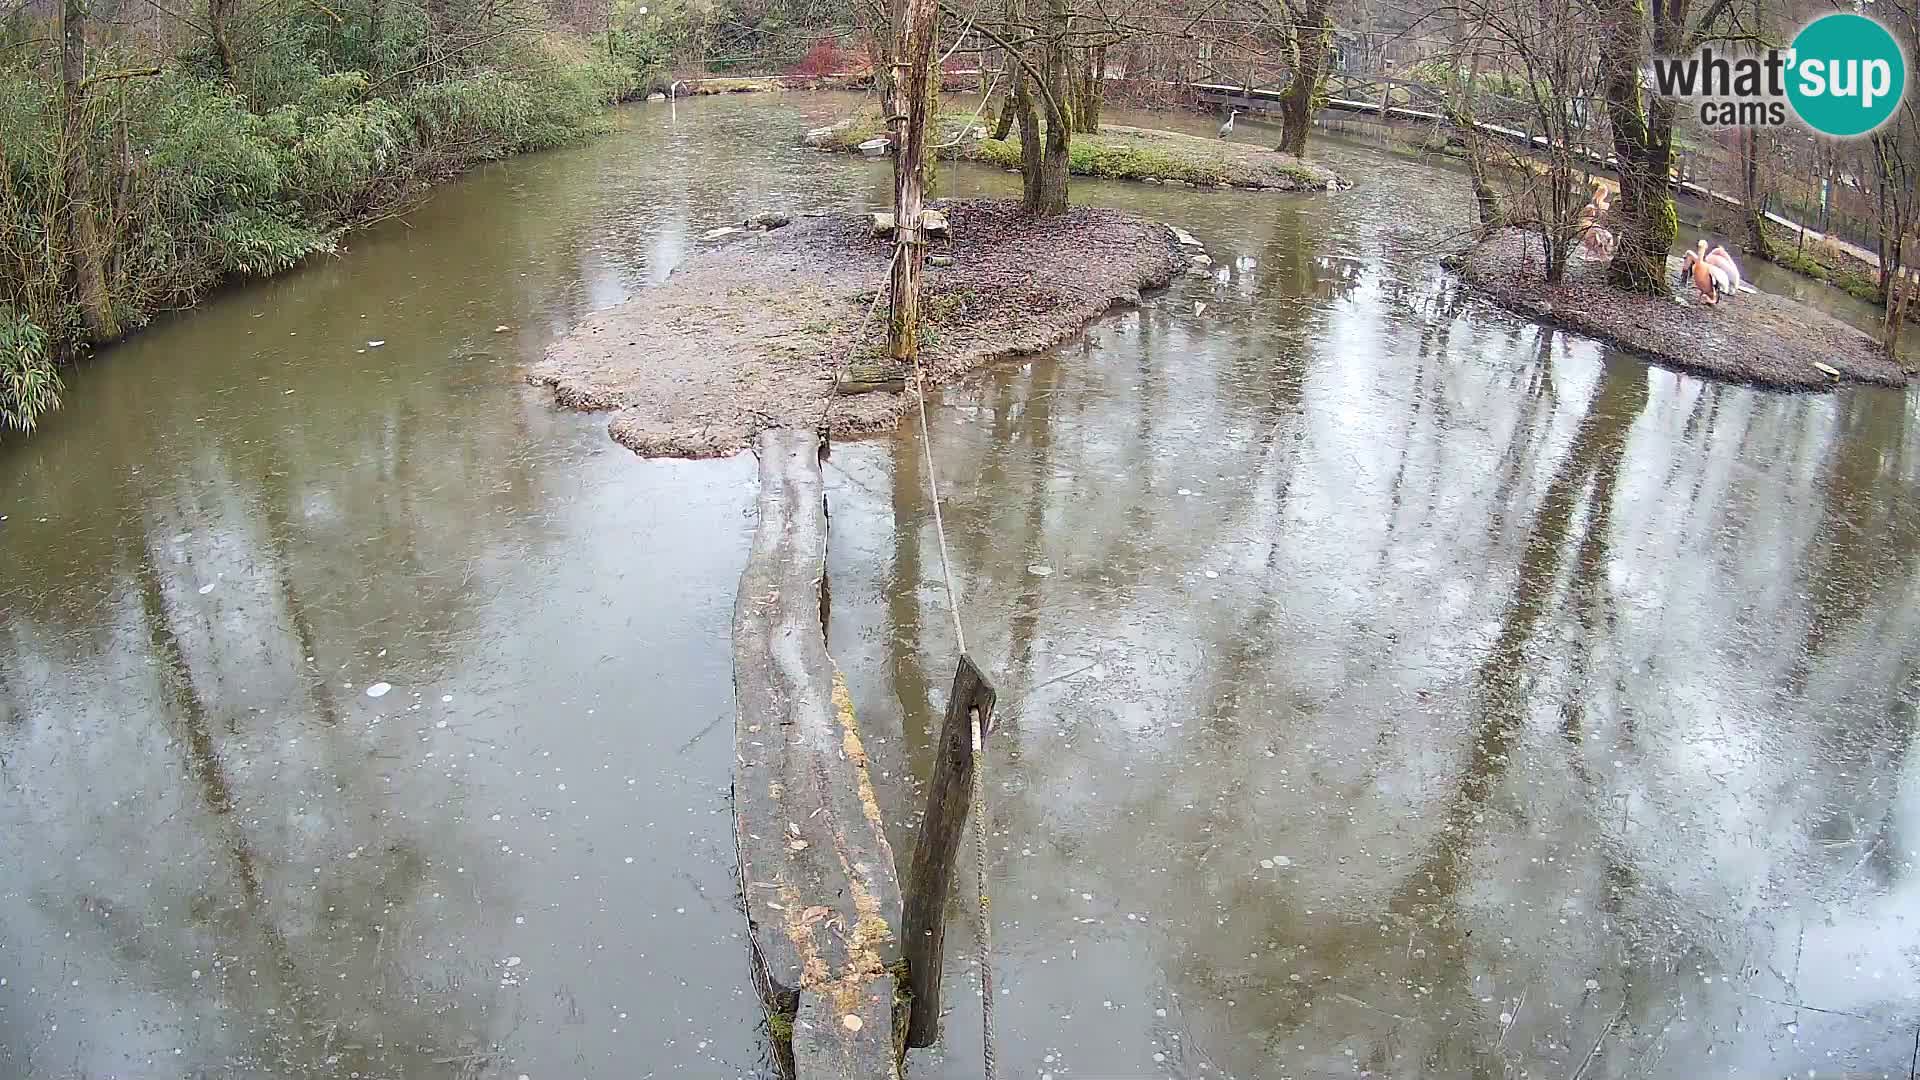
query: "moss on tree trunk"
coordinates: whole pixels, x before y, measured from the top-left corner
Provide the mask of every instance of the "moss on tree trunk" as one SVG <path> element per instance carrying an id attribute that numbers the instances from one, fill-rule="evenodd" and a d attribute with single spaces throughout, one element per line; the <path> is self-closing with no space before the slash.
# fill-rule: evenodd
<path id="1" fill-rule="evenodd" d="M 1649 20 L 1645 0 L 1604 0 L 1602 9 L 1604 28 L 1599 45 L 1602 84 L 1621 183 L 1617 208 L 1622 227 L 1616 231 L 1617 244 L 1609 270 L 1609 282 L 1618 289 L 1651 295 L 1667 292 L 1666 261 L 1678 234 L 1677 214 L 1671 185 L 1674 102 L 1657 96 L 1647 101 L 1641 90 L 1641 73 L 1646 61 L 1646 36 Z M 1678 28 L 1686 25 L 1684 0 L 1668 0 L 1653 34 L 1655 47 L 1671 52 L 1678 48 Z"/>
<path id="2" fill-rule="evenodd" d="M 1333 28 L 1330 16 L 1331 0 L 1307 0 L 1299 25 L 1295 64 L 1291 80 L 1282 100 L 1283 138 L 1279 150 L 1304 158 L 1327 53 L 1331 44 Z"/>

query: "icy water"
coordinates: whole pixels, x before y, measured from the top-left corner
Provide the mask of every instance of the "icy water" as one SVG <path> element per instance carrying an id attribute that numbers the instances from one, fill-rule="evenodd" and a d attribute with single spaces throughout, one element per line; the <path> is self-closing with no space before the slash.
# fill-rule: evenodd
<path id="1" fill-rule="evenodd" d="M 1323 156 L 1365 181 L 1342 196 L 1250 196 L 1076 182 L 1076 197 L 1170 219 L 1202 237 L 1219 262 L 1061 349 L 949 389 L 935 407 L 932 463 L 908 434 L 838 445 L 830 462 L 832 647 L 850 677 L 902 859 L 954 650 L 924 482 L 938 468 L 971 647 L 1002 688 L 990 776 L 1002 1076 L 1908 1076 L 1920 1033 L 1920 767 L 1909 758 L 1920 695 L 1920 399 L 1883 391 L 1787 396 L 1679 377 L 1477 305 L 1432 267 L 1429 245 L 1467 210 L 1457 175 L 1362 146 L 1328 143 Z M 709 229 L 769 207 L 858 209 L 886 201 L 886 165 L 787 149 L 787 136 L 837 115 L 845 99 L 790 94 L 626 109 L 608 139 L 483 170 L 329 260 L 174 318 L 73 373 L 68 409 L 0 454 L 0 1077 L 440 1078 L 766 1076 L 735 891 L 729 808 L 730 607 L 751 524 L 753 461 L 641 462 L 516 379 L 554 334 L 664 274 Z M 956 900 L 944 1046 L 911 1060 L 919 1077 L 980 1075 L 969 905 Z M 948 194 L 1007 193 L 1014 177 L 948 165 Z"/>

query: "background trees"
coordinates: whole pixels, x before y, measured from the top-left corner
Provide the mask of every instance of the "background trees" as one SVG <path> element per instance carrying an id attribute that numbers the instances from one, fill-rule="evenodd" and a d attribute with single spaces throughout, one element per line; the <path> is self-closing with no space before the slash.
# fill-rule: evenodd
<path id="1" fill-rule="evenodd" d="M 230 275 L 272 273 L 333 245 L 341 228 L 400 208 L 423 184 L 479 160 L 566 141 L 599 125 L 602 105 L 658 82 L 666 68 L 652 57 L 624 58 L 638 27 L 615 31 L 608 10 L 593 15 L 606 36 L 582 37 L 538 0 L 277 0 L 250 6 L 227 0 L 62 0 L 17 8 L 0 29 L 0 417 L 0 427 L 27 429 L 58 393 L 55 359 L 79 346 L 109 341 Z"/>

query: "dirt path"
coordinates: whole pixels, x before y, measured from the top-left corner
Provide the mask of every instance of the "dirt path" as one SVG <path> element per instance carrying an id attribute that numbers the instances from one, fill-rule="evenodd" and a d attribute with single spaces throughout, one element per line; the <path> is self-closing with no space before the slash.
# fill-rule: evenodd
<path id="1" fill-rule="evenodd" d="M 1827 364 L 1847 380 L 1892 386 L 1905 386 L 1910 376 L 1882 352 L 1873 338 L 1834 317 L 1795 300 L 1766 293 L 1744 293 L 1723 298 L 1716 307 L 1700 303 L 1690 288 L 1677 290 L 1674 297 L 1639 297 L 1620 293 L 1604 284 L 1605 263 L 1575 257 L 1562 284 L 1549 287 L 1542 278 L 1543 262 L 1537 237 L 1509 228 L 1453 263 L 1455 271 L 1501 305 L 1585 333 L 1646 356 L 1662 365 L 1726 379 L 1788 389 L 1829 389 L 1840 380 L 1814 365 Z M 1677 282 L 1680 259 L 1669 259 L 1669 270 Z"/>
<path id="2" fill-rule="evenodd" d="M 836 375 L 849 354 L 872 359 L 884 352 L 886 316 L 883 289 L 892 241 L 874 237 L 865 217 L 840 215 L 801 219 L 786 227 L 720 243 L 674 271 L 667 281 L 586 320 L 527 375 L 530 382 L 551 387 L 559 403 L 586 410 L 614 410 L 609 432 L 621 443 L 647 456 L 704 457 L 737 453 L 758 431 L 773 427 L 819 428 L 840 436 L 890 428 L 911 400 L 900 392 L 836 395 Z M 1187 261 L 1169 227 L 1109 210 L 1078 208 L 1056 219 L 1029 222 L 1012 203 L 980 200 L 945 204 L 954 237 L 933 242 L 932 254 L 952 259 L 951 267 L 929 266 L 924 277 L 922 362 L 931 383 L 948 381 L 999 355 L 1039 351 L 1058 343 L 1113 306 L 1137 302 L 1141 289 L 1164 285 Z"/>

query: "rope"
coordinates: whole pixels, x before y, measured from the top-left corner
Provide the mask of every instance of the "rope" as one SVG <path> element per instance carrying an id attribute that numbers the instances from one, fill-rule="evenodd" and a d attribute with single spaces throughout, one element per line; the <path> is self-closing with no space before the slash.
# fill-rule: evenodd
<path id="1" fill-rule="evenodd" d="M 967 649 L 960 613 L 958 593 L 952 574 L 949 550 L 945 532 L 934 458 L 929 436 L 923 368 L 917 357 L 917 347 L 914 365 L 919 422 L 924 454 L 928 463 L 928 478 L 935 526 L 939 545 L 944 582 L 955 632 L 958 650 L 964 654 Z M 975 732 L 975 756 L 979 756 L 980 740 Z"/>
<path id="2" fill-rule="evenodd" d="M 977 963 L 982 995 L 983 1074 L 986 1080 L 997 1079 L 996 1040 L 994 1030 L 994 992 L 991 962 L 991 939 L 986 808 L 983 791 L 986 761 L 979 712 L 970 710 L 970 728 L 973 769 L 969 808 L 975 836 L 977 904 Z M 916 353 L 914 361 L 915 385 L 920 432 L 926 463 L 934 521 L 940 551 L 943 576 L 959 652 L 967 652 L 958 591 L 954 581 L 937 480 L 937 470 L 930 439 L 923 366 Z M 896 245 L 896 255 L 906 247 L 904 243 Z"/>
<path id="3" fill-rule="evenodd" d="M 852 330 L 850 343 L 838 367 L 830 376 L 838 379 L 838 372 L 848 367 L 861 342 L 867 323 L 877 309 L 880 299 L 887 294 L 893 264 L 899 257 L 900 248 L 896 245 L 893 257 L 889 261 L 887 273 L 877 288 L 866 312 Z M 817 424 L 823 438 L 829 438 L 831 433 L 832 410 L 841 397 L 837 387 L 830 387 Z"/>
<path id="4" fill-rule="evenodd" d="M 997 1077 L 996 1044 L 994 1029 L 994 991 L 991 962 L 991 943 L 990 896 L 988 884 L 988 862 L 984 795 L 985 756 L 978 712 L 974 710 L 971 717 L 971 729 L 974 764 L 971 798 L 971 814 L 975 824 L 975 836 L 978 906 L 977 958 L 983 1003 L 982 1026 L 984 1073 L 985 1080 L 993 1080 Z"/>

